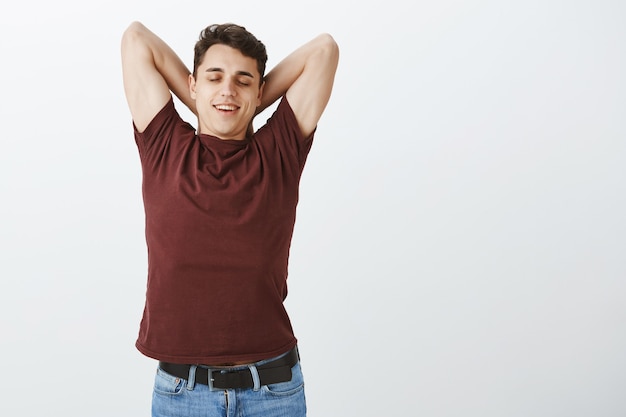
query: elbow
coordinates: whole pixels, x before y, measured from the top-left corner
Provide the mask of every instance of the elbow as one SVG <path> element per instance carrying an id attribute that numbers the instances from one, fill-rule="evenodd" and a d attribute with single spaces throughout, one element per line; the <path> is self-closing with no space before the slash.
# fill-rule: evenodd
<path id="1" fill-rule="evenodd" d="M 327 33 L 323 33 L 318 36 L 318 37 L 321 47 L 325 49 L 331 53 L 338 56 L 339 54 L 339 47 L 337 43 L 331 34 Z"/>
<path id="2" fill-rule="evenodd" d="M 132 21 L 129 25 L 125 31 L 124 34 L 128 34 L 139 33 L 145 30 L 146 30 L 146 28 L 141 22 L 137 21 Z"/>
<path id="3" fill-rule="evenodd" d="M 141 39 L 143 33 L 145 32 L 146 28 L 143 24 L 138 21 L 132 21 L 123 33 L 121 41 L 122 45 L 122 49 L 127 49 L 133 45 L 137 44 L 137 41 Z"/>
<path id="4" fill-rule="evenodd" d="M 135 60 L 139 57 L 148 57 L 151 53 L 149 45 L 149 30 L 141 23 L 137 21 L 133 21 L 124 32 L 121 39 L 121 50 L 123 63 L 125 61 L 131 62 Z"/>
<path id="5" fill-rule="evenodd" d="M 328 61 L 334 63 L 335 67 L 337 65 L 339 58 L 339 47 L 333 36 L 328 33 L 323 33 L 317 36 L 318 49 L 318 53 Z"/>

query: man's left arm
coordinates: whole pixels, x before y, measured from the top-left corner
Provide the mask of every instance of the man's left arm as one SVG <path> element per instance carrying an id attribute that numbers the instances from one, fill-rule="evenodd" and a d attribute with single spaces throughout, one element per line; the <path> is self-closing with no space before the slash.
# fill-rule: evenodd
<path id="1" fill-rule="evenodd" d="M 329 100 L 332 90 L 339 57 L 339 47 L 330 34 L 321 34 L 297 49 L 280 62 L 266 75 L 261 104 L 257 110 L 257 114 L 271 104 L 280 97 L 286 94 L 287 99 L 296 117 L 303 136 L 307 137 L 313 132 Z"/>

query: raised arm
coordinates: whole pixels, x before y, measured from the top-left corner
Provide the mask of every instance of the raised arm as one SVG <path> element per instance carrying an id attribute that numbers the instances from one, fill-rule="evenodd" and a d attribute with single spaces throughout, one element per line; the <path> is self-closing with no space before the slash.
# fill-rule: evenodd
<path id="1" fill-rule="evenodd" d="M 134 123 L 139 131 L 143 131 L 154 117 L 163 107 L 171 97 L 170 91 L 174 93 L 192 112 L 196 113 L 195 102 L 191 99 L 188 86 L 188 77 L 190 72 L 181 60 L 167 44 L 142 24 L 138 22 L 132 22 L 123 35 L 121 45 L 123 80 L 126 97 Z"/>
<path id="2" fill-rule="evenodd" d="M 321 34 L 315 38 L 294 51 L 273 68 L 266 76 L 261 105 L 256 112 L 261 111 L 285 94 L 296 116 L 303 135 L 308 136 L 313 132 L 330 98 L 339 57 L 339 51 L 338 46 L 330 34 Z"/>

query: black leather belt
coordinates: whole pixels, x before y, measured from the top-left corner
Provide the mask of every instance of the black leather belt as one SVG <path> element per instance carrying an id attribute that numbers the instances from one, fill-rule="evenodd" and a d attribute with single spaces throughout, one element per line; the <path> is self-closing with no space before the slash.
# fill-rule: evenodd
<path id="1" fill-rule="evenodd" d="M 195 373 L 195 382 L 221 389 L 250 388 L 254 387 L 254 380 L 251 371 L 248 367 L 243 368 L 238 366 L 234 369 L 224 368 L 210 368 L 198 366 Z M 298 352 L 296 347 L 295 347 L 285 355 L 277 359 L 255 367 L 259 375 L 260 385 L 265 385 L 283 382 L 290 381 L 292 376 L 291 369 L 298 362 L 299 358 Z M 189 376 L 191 365 L 176 364 L 165 362 L 159 362 L 159 367 L 168 374 L 187 380 Z"/>

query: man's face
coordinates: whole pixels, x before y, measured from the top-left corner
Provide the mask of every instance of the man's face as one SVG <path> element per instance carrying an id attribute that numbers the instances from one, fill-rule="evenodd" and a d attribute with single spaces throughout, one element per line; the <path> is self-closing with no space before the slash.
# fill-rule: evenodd
<path id="1" fill-rule="evenodd" d="M 244 139 L 248 126 L 254 115 L 256 109 L 260 104 L 262 89 L 260 85 L 260 76 L 255 59 L 243 55 L 240 51 L 222 44 L 217 44 L 209 48 L 197 69 L 195 78 L 190 74 L 189 85 L 191 96 L 196 101 L 199 123 L 199 132 L 217 137 L 221 139 Z"/>

